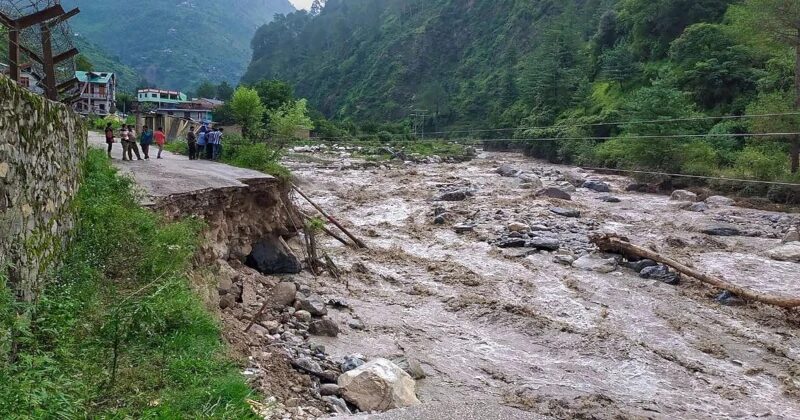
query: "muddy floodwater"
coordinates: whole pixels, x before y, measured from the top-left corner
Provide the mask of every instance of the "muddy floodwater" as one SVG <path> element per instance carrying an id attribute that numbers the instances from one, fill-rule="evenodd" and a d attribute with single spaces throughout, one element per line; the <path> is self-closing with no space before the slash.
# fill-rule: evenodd
<path id="1" fill-rule="evenodd" d="M 588 234 L 610 231 L 725 280 L 760 291 L 793 296 L 800 295 L 800 263 L 771 260 L 764 253 L 780 245 L 784 234 L 800 222 L 798 215 L 724 206 L 712 207 L 704 212 L 687 211 L 667 196 L 625 192 L 630 178 L 584 173 L 611 185 L 611 194 L 577 188 L 570 201 L 536 197 L 520 177 L 502 177 L 495 171 L 502 163 L 539 177 L 546 186 L 563 184 L 563 173 L 572 169 L 536 161 L 514 153 L 482 153 L 472 162 L 453 164 L 373 164 L 352 158 L 346 151 L 291 153 L 285 159 L 305 192 L 368 243 L 370 250 L 354 250 L 321 235 L 322 247 L 342 272 L 338 279 L 325 274 L 315 279 L 314 289 L 324 297 L 342 299 L 349 308 L 331 312 L 343 327 L 339 338 L 313 338 L 336 358 L 356 353 L 369 357 L 404 357 L 418 361 L 428 376 L 417 382 L 419 398 L 425 404 L 446 406 L 465 402 L 487 407 L 507 406 L 523 410 L 532 417 L 655 418 L 800 418 L 800 317 L 794 312 L 753 303 L 726 307 L 715 300 L 721 291 L 684 277 L 678 286 L 640 278 L 635 271 L 622 267 L 607 273 L 577 269 L 557 257 L 577 258 L 591 250 Z M 508 234 L 508 225 L 521 222 L 561 245 L 560 251 L 538 251 L 528 248 L 498 248 L 494 242 Z M 700 231 L 717 223 L 736 227 L 742 234 L 735 236 L 710 236 Z M 467 189 L 473 194 L 462 201 L 433 201 L 441 192 L 455 188 Z M 554 206 L 580 211 L 580 218 L 566 218 L 550 211 Z M 457 234 L 455 226 L 474 223 L 474 228 Z M 608 194 L 621 200 L 617 203 L 599 200 Z M 438 225 L 434 223 L 436 213 L 445 215 Z M 296 202 L 310 213 L 311 209 L 297 198 Z"/>

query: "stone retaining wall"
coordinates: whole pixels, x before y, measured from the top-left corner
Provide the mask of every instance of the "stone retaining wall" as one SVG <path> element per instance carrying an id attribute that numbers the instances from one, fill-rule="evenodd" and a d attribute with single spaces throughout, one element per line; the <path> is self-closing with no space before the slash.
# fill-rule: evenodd
<path id="1" fill-rule="evenodd" d="M 48 271 L 56 266 L 74 224 L 73 201 L 80 184 L 81 164 L 87 152 L 86 129 L 80 118 L 63 104 L 52 102 L 29 92 L 4 76 L 0 76 L 0 275 L 6 275 L 20 297 L 31 300 L 42 285 Z"/>

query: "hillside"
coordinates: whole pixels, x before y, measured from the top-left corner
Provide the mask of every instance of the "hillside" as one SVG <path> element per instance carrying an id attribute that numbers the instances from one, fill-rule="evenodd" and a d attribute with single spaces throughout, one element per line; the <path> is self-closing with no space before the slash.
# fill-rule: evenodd
<path id="1" fill-rule="evenodd" d="M 75 37 L 75 44 L 83 56 L 87 58 L 93 65 L 93 69 L 112 72 L 116 74 L 118 82 L 118 91 L 132 93 L 141 82 L 142 84 L 142 78 L 138 72 L 132 67 L 122 63 L 119 57 L 109 56 L 107 52 L 83 37 Z"/>
<path id="2" fill-rule="evenodd" d="M 328 116 L 368 118 L 380 121 L 404 118 L 412 108 L 425 108 L 451 123 L 471 121 L 473 117 L 490 115 L 496 120 L 517 98 L 517 83 L 526 58 L 538 50 L 549 24 L 563 17 L 575 28 L 576 36 L 585 41 L 595 32 L 600 15 L 614 5 L 614 0 L 525 1 L 509 0 L 468 2 L 447 0 L 403 1 L 397 0 L 329 0 L 320 14 L 315 17 L 301 11 L 280 19 L 259 29 L 253 41 L 254 58 L 244 78 L 245 83 L 264 78 L 275 78 L 291 81 L 299 94 L 307 97 Z"/>
<path id="3" fill-rule="evenodd" d="M 64 0 L 65 7 L 79 6 L 82 12 L 70 21 L 76 33 L 98 45 L 111 56 L 119 57 L 122 62 L 134 68 L 153 85 L 176 89 L 191 89 L 203 80 L 237 82 L 246 67 L 251 55 L 249 43 L 257 27 L 269 21 L 276 14 L 290 13 L 295 10 L 287 0 L 238 0 L 234 2 L 219 0 L 194 0 L 179 2 L 152 0 L 131 1 L 118 0 L 91 1 L 87 0 Z"/>
<path id="4" fill-rule="evenodd" d="M 294 13 L 261 27 L 252 41 L 255 56 L 243 80 L 284 79 L 328 117 L 364 125 L 373 122 L 409 122 L 412 109 L 427 109 L 426 131 L 500 128 L 504 131 L 479 131 L 480 137 L 515 138 L 529 154 L 558 162 L 617 168 L 654 169 L 687 174 L 766 179 L 792 179 L 800 166 L 800 136 L 792 135 L 800 121 L 788 113 L 800 106 L 796 64 L 800 59 L 800 3 L 786 0 L 591 0 L 471 1 L 329 0 L 320 14 Z M 644 137 L 665 136 L 671 141 L 639 141 Z M 635 124 L 630 121 L 672 120 L 661 124 Z M 784 114 L 783 118 L 759 118 L 759 114 Z M 783 191 L 774 194 L 774 199 L 789 200 Z M 518 127 L 554 127 L 550 129 L 522 129 Z"/>

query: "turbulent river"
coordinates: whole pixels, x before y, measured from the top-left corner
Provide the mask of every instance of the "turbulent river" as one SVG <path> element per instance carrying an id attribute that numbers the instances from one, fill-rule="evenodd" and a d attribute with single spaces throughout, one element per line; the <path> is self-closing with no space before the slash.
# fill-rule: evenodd
<path id="1" fill-rule="evenodd" d="M 739 285 L 766 292 L 800 296 L 800 263 L 774 261 L 764 256 L 800 218 L 794 215 L 720 205 L 702 213 L 685 210 L 667 196 L 624 192 L 630 178 L 586 173 L 611 185 L 617 204 L 598 199 L 610 195 L 578 187 L 569 202 L 538 197 L 517 177 L 502 177 L 495 172 L 502 163 L 539 177 L 547 187 L 563 181 L 563 173 L 574 169 L 535 161 L 513 153 L 482 153 L 472 162 L 453 164 L 370 164 L 338 152 L 289 153 L 286 160 L 304 191 L 368 242 L 370 250 L 356 251 L 322 236 L 322 247 L 344 274 L 338 279 L 327 276 L 316 277 L 314 289 L 325 297 L 345 299 L 351 310 L 331 312 L 344 331 L 337 339 L 313 338 L 335 357 L 358 353 L 371 357 L 403 356 L 420 362 L 428 377 L 418 382 L 418 393 L 424 404 L 441 405 L 463 402 L 520 408 L 532 416 L 581 417 L 709 418 L 732 417 L 800 418 L 800 346 L 798 314 L 754 303 L 726 307 L 715 300 L 720 291 L 686 278 L 677 286 L 640 278 L 636 272 L 621 267 L 612 272 L 585 271 L 557 261 L 556 254 L 578 257 L 589 248 L 587 235 L 607 230 Z M 493 243 L 516 221 L 534 227 L 563 245 L 559 252 L 497 248 Z M 451 188 L 467 188 L 474 194 L 461 202 L 436 202 L 433 197 Z M 699 231 L 718 223 L 735 226 L 744 234 L 730 237 L 710 236 Z M 550 211 L 555 206 L 579 210 L 581 218 L 565 218 Z M 472 231 L 456 233 L 454 225 L 474 223 Z M 445 212 L 444 224 L 434 224 L 435 212 Z M 359 319 L 364 329 L 344 327 Z"/>

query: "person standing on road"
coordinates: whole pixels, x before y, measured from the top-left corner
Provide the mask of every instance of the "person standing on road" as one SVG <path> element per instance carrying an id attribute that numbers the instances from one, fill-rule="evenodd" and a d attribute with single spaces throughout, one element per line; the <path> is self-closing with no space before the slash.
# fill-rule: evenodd
<path id="1" fill-rule="evenodd" d="M 206 136 L 206 144 L 207 142 L 206 151 L 206 160 L 213 160 L 213 152 L 217 131 L 215 127 L 212 127 Z"/>
<path id="2" fill-rule="evenodd" d="M 198 148 L 197 159 L 204 159 L 206 150 L 207 140 L 207 128 L 204 124 L 199 130 L 199 132 L 197 135 L 197 144 Z"/>
<path id="3" fill-rule="evenodd" d="M 189 160 L 197 160 L 197 137 L 194 131 L 194 127 L 191 125 L 187 134 L 187 142 L 188 148 Z"/>
<path id="4" fill-rule="evenodd" d="M 211 134 L 210 140 L 207 140 L 212 151 L 211 161 L 212 160 L 216 161 L 220 159 L 222 148 L 222 133 L 221 128 L 215 126 Z"/>
<path id="5" fill-rule="evenodd" d="M 122 160 L 127 161 L 129 160 L 128 156 L 130 155 L 129 140 L 129 132 L 127 126 L 123 125 L 120 132 L 120 136 L 122 148 Z"/>
<path id="6" fill-rule="evenodd" d="M 166 137 L 163 131 L 163 127 L 159 127 L 155 133 L 154 138 L 155 138 L 155 142 L 158 148 L 158 152 L 157 159 L 162 159 L 162 154 L 166 141 Z"/>
<path id="7" fill-rule="evenodd" d="M 112 123 L 108 123 L 106 127 L 105 128 L 105 138 L 107 145 L 107 153 L 109 158 L 111 159 L 112 158 L 111 154 L 114 142 L 114 130 L 112 126 Z"/>
<path id="8" fill-rule="evenodd" d="M 145 160 L 149 159 L 149 148 L 153 141 L 153 132 L 147 126 L 143 126 L 143 130 L 140 139 L 140 143 L 143 155 Z"/>
<path id="9" fill-rule="evenodd" d="M 137 156 L 137 160 L 142 160 L 136 140 L 137 140 L 137 137 L 134 125 L 128 125 L 129 137 L 129 151 L 128 156 L 129 160 L 133 161 L 133 156 L 131 152 Z"/>

